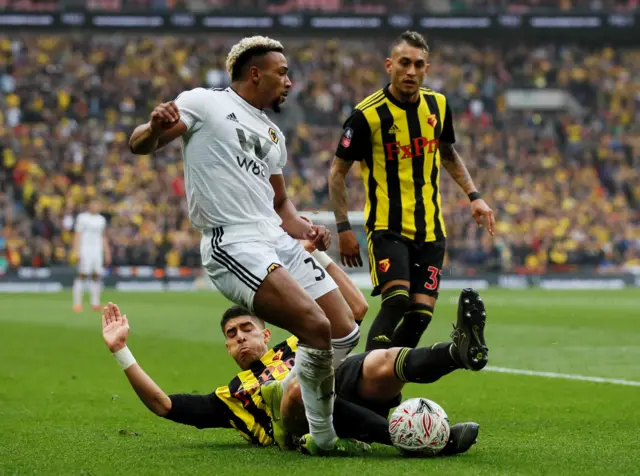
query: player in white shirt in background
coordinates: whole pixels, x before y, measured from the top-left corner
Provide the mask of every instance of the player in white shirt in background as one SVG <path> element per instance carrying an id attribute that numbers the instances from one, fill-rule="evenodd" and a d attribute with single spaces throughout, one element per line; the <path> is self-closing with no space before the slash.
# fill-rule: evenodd
<path id="1" fill-rule="evenodd" d="M 330 246 L 330 235 L 323 226 L 316 226 L 300 218 L 288 195 L 283 173 L 287 158 L 285 138 L 263 109 L 278 111 L 291 86 L 287 63 L 281 43 L 269 38 L 255 36 L 242 40 L 232 48 L 227 58 L 227 68 L 232 80 L 231 87 L 223 89 L 195 89 L 181 93 L 175 101 L 161 104 L 154 109 L 149 122 L 137 127 L 128 143 L 133 154 L 147 155 L 179 137 L 183 138 L 185 186 L 191 224 L 202 232 L 201 255 L 204 268 L 218 290 L 228 299 L 253 311 L 265 321 L 287 330 L 299 338 L 300 344 L 293 373 L 299 380 L 310 432 L 305 438 L 312 440 L 327 454 L 346 454 L 366 450 L 361 443 L 337 438 L 332 421 L 334 386 L 334 370 L 357 344 L 360 332 L 352 313 L 333 280 L 297 240 L 309 240 L 321 251 Z"/>
<path id="2" fill-rule="evenodd" d="M 100 301 L 100 296 L 104 266 L 109 266 L 111 262 L 110 250 L 106 236 L 106 218 L 100 214 L 100 202 L 94 199 L 89 202 L 88 211 L 78 214 L 75 221 L 74 230 L 73 254 L 78 258 L 78 273 L 73 286 L 73 311 L 82 312 L 82 302 L 84 289 L 88 285 L 90 292 L 90 299 L 93 310 L 97 311 L 101 310 Z"/>

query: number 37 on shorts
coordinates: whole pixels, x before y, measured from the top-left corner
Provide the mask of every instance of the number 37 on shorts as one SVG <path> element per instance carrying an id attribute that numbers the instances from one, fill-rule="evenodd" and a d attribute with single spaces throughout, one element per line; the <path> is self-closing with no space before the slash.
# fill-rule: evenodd
<path id="1" fill-rule="evenodd" d="M 368 249 L 372 283 L 374 287 L 373 296 L 379 295 L 383 286 L 390 281 L 401 280 L 410 282 L 410 294 L 422 294 L 437 297 L 440 285 L 441 270 L 443 265 L 447 241 L 443 240 L 434 242 L 416 243 L 397 233 L 388 231 L 375 231 L 368 236 Z"/>
<path id="2" fill-rule="evenodd" d="M 253 310 L 253 300 L 260 286 L 269 274 L 280 268 L 286 269 L 292 276 L 314 300 L 337 288 L 332 278 L 322 267 L 303 247 L 299 242 L 288 235 L 278 226 L 265 224 L 219 228 L 204 234 L 201 243 L 201 253 L 203 266 L 216 288 L 229 300 Z"/>

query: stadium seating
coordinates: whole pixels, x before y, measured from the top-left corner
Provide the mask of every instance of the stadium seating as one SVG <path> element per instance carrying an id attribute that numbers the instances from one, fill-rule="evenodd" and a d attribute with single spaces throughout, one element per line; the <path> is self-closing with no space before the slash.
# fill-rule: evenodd
<path id="1" fill-rule="evenodd" d="M 85 9 L 97 11 L 130 11 L 169 10 L 214 11 L 234 9 L 238 10 L 265 11 L 280 13 L 299 11 L 334 12 L 382 13 L 417 12 L 422 11 L 436 13 L 485 12 L 510 12 L 515 13 L 561 11 L 605 11 L 628 12 L 638 9 L 638 0 L 456 0 L 372 0 L 242 0 L 238 1 L 224 0 L 0 0 L 0 10 L 43 11 Z"/>
<path id="2" fill-rule="evenodd" d="M 454 113 L 459 150 L 489 204 L 495 208 L 498 220 L 498 236 L 493 240 L 471 220 L 466 199 L 444 171 L 442 179 L 443 202 L 450 240 L 449 267 L 459 270 L 516 270 L 525 272 L 586 266 L 613 269 L 640 264 L 640 131 L 637 118 L 640 51 L 551 45 L 498 47 L 436 41 L 432 52 L 429 86 L 447 94 Z M 127 148 L 128 135 L 157 102 L 174 99 L 179 92 L 196 86 L 215 87 L 229 84 L 222 65 L 234 37 L 159 37 L 17 34 L 0 38 L 0 251 L 11 266 L 42 266 L 73 261 L 69 254 L 73 216 L 88 197 L 100 196 L 110 219 L 109 233 L 115 264 L 199 266 L 199 238 L 187 220 L 179 146 L 170 146 L 151 157 L 134 157 Z M 383 64 L 387 43 L 373 40 L 285 40 L 292 73 L 293 93 L 283 113 L 275 118 L 287 134 L 290 160 L 286 173 L 290 194 L 300 210 L 328 210 L 327 173 L 344 118 L 358 101 L 385 83 Z M 585 110 L 583 119 L 563 114 L 508 110 L 503 93 L 513 86 L 534 88 L 555 87 L 570 90 Z M 350 209 L 362 210 L 365 198 L 357 169 L 349 182 Z M 485 3 L 468 0 L 462 4 Z"/>

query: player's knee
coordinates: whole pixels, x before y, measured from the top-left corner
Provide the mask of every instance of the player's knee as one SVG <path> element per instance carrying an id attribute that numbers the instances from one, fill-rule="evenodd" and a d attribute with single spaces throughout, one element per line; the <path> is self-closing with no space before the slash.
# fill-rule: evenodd
<path id="1" fill-rule="evenodd" d="M 405 319 L 409 321 L 413 327 L 426 329 L 432 319 L 434 310 L 433 306 L 421 303 L 414 303 L 409 306 Z"/>
<path id="2" fill-rule="evenodd" d="M 403 285 L 393 285 L 382 293 L 382 302 L 381 306 L 397 315 L 402 316 L 409 309 L 411 304 L 409 294 L 409 288 Z"/>
<path id="3" fill-rule="evenodd" d="M 341 338 L 349 335 L 353 331 L 355 323 L 353 310 L 351 306 L 336 289 L 318 298 L 316 302 L 330 321 L 332 338 Z"/>
<path id="4" fill-rule="evenodd" d="M 320 307 L 314 303 L 301 311 L 300 316 L 301 329 L 298 336 L 303 343 L 313 348 L 329 348 L 331 340 L 331 326 L 330 322 Z"/>
<path id="5" fill-rule="evenodd" d="M 352 308 L 345 304 L 343 311 L 342 316 L 339 323 L 334 322 L 334 320 L 329 319 L 330 321 L 331 329 L 330 330 L 332 338 L 340 338 L 345 337 L 351 333 L 354 329 L 355 325 L 355 315 Z"/>
<path id="6" fill-rule="evenodd" d="M 397 356 L 401 348 L 382 349 L 371 352 L 370 356 L 374 357 L 374 359 L 368 367 L 369 371 L 368 373 L 371 379 L 382 382 L 387 378 L 391 378 L 395 376 L 395 365 Z"/>
<path id="7" fill-rule="evenodd" d="M 332 324 L 332 330 L 335 334 L 337 328 L 341 328 L 343 332 L 348 334 L 353 328 L 355 315 L 352 308 L 341 298 L 339 306 L 329 308 L 328 310 L 321 307 L 323 311 Z"/>
<path id="8" fill-rule="evenodd" d="M 362 321 L 366 315 L 369 309 L 368 304 L 366 300 L 362 299 L 352 306 L 351 310 L 353 314 L 354 319 L 357 321 Z"/>
<path id="9" fill-rule="evenodd" d="M 398 355 L 402 348 L 391 348 L 375 350 L 369 353 L 366 358 L 363 365 L 362 378 L 360 382 L 359 394 L 364 397 L 371 400 L 388 401 L 396 397 L 400 392 L 402 388 L 403 382 L 398 379 L 395 369 L 396 361 Z"/>

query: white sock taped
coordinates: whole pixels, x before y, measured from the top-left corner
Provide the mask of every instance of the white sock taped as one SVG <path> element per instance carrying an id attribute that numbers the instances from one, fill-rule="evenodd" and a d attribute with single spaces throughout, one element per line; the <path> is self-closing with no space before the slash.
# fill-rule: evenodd
<path id="1" fill-rule="evenodd" d="M 294 370 L 300 384 L 302 397 L 305 409 L 305 414 L 308 422 L 311 435 L 320 448 L 328 450 L 333 448 L 338 437 L 333 426 L 333 411 L 335 391 L 335 381 L 332 363 L 333 352 L 329 350 L 314 349 L 303 345 L 298 345 Z"/>

